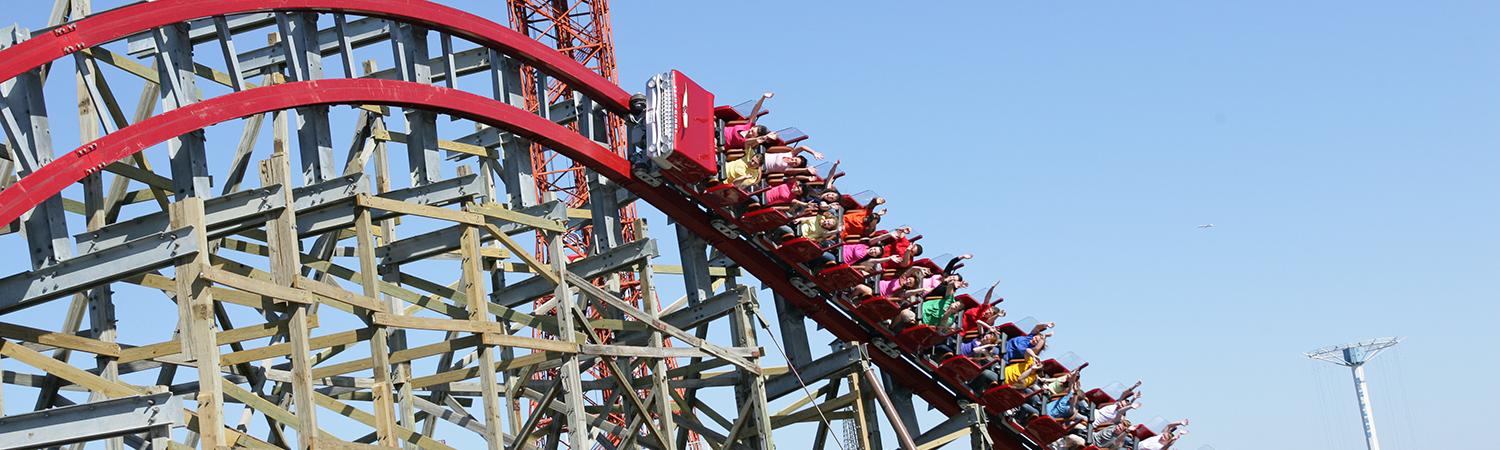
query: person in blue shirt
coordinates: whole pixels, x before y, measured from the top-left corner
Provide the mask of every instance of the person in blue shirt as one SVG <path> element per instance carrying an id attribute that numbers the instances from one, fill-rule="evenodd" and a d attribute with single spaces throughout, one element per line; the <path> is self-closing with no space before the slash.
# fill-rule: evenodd
<path id="1" fill-rule="evenodd" d="M 1042 347 L 1045 340 L 1053 334 L 1047 330 L 1054 326 L 1053 322 L 1036 325 L 1030 334 L 1011 338 L 1007 340 L 1004 346 L 1004 358 L 1009 361 L 1021 360 L 1027 356 L 1036 357 L 1038 353 L 1032 349 Z"/>

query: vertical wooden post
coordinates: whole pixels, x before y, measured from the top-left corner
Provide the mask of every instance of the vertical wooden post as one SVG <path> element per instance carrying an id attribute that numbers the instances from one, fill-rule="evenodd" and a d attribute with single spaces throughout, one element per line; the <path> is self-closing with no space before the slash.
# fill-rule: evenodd
<path id="1" fill-rule="evenodd" d="M 581 372 L 577 356 L 573 354 L 564 354 L 561 368 L 563 396 L 567 408 L 566 421 L 568 431 L 570 448 L 589 448 L 589 427 L 586 417 L 581 380 Z M 566 258 L 563 247 L 561 234 L 552 233 L 548 243 L 548 256 L 559 281 L 554 291 L 556 305 L 554 309 L 559 320 L 558 329 L 558 338 L 565 342 L 576 342 L 574 330 L 577 330 L 573 309 L 573 296 L 566 280 Z"/>
<path id="2" fill-rule="evenodd" d="M 393 390 L 389 358 L 389 331 L 386 326 L 372 325 L 373 333 L 369 341 L 373 370 L 372 397 L 371 401 L 375 414 L 377 441 L 383 446 L 394 447 L 400 445 L 396 433 Z M 377 299 L 380 295 L 377 276 L 377 266 L 374 254 L 374 242 L 370 209 L 359 207 L 356 212 L 356 242 L 362 292 L 366 296 Z M 388 302 L 387 307 L 392 309 L 392 314 L 399 314 L 399 307 Z"/>
<path id="3" fill-rule="evenodd" d="M 272 282 L 278 285 L 292 287 L 300 272 L 300 240 L 296 232 L 289 162 L 286 152 L 278 152 L 260 163 L 262 185 L 282 185 L 280 191 L 285 205 L 267 224 L 267 238 Z M 298 303 L 288 303 L 288 340 L 291 344 L 292 380 L 293 401 L 298 422 L 298 446 L 303 450 L 317 448 L 318 428 L 316 419 L 317 409 L 314 399 L 311 370 L 308 318 L 309 305 Z"/>
<path id="4" fill-rule="evenodd" d="M 106 284 L 90 290 L 88 294 L 88 313 L 93 337 L 104 342 L 115 342 L 117 338 L 116 320 L 111 285 Z M 80 69 L 74 73 L 77 90 L 80 143 L 89 143 L 99 138 L 99 124 L 103 119 L 103 105 L 96 104 L 90 93 L 93 80 L 84 79 L 96 75 Z M 90 231 L 96 231 L 108 223 L 109 200 L 105 192 L 102 172 L 94 172 L 83 179 L 86 228 Z M 99 354 L 96 358 L 96 367 L 101 377 L 110 381 L 119 381 L 118 359 Z M 70 16 L 76 19 L 91 14 L 91 0 L 72 0 Z M 123 438 L 111 438 L 105 441 L 106 450 L 122 450 L 124 446 Z M 104 400 L 103 394 L 91 393 L 90 401 Z M 112 100 L 102 98 L 101 101 L 108 102 Z"/>
<path id="5" fill-rule="evenodd" d="M 412 399 L 413 393 L 409 382 L 411 378 L 411 367 L 409 362 L 395 363 L 390 375 L 397 405 L 398 425 L 411 429 L 416 426 L 415 405 Z M 387 146 L 385 140 L 376 140 L 373 155 L 375 174 L 374 192 L 378 194 L 391 191 Z M 379 221 L 380 235 L 383 243 L 388 244 L 396 239 L 395 230 L 395 218 Z M 405 348 L 405 332 L 398 329 L 389 331 L 387 338 L 387 346 L 390 351 L 397 351 Z M 399 282 L 398 267 L 376 267 L 382 278 L 390 282 Z M 384 297 L 391 314 L 401 314 L 404 305 L 400 299 L 388 295 Z M 363 75 L 368 76 L 378 70 L 378 63 L 373 60 L 367 60 L 362 65 Z M 385 130 L 384 117 L 380 115 L 374 115 L 370 118 L 375 122 L 372 129 L 381 131 Z M 405 440 L 401 440 L 402 447 L 409 450 L 417 448 L 415 444 Z"/>
<path id="6" fill-rule="evenodd" d="M 757 430 L 757 436 L 751 441 L 762 450 L 774 450 L 774 444 L 770 438 L 772 430 L 764 377 L 748 373 L 741 373 L 741 385 L 737 389 L 740 402 L 753 405 L 748 412 L 754 414 L 753 422 Z M 754 347 L 758 346 L 751 308 L 755 308 L 757 303 L 755 291 L 747 287 L 737 287 L 740 291 L 740 303 L 733 308 L 732 315 L 731 332 L 734 336 L 734 345 L 741 347 Z M 753 362 L 759 358 L 752 358 Z"/>
<path id="7" fill-rule="evenodd" d="M 871 441 L 868 432 L 869 428 L 867 422 L 866 407 L 858 373 L 848 375 L 850 384 L 850 392 L 854 399 L 854 418 L 858 430 L 859 448 L 866 449 L 871 448 Z"/>
<path id="8" fill-rule="evenodd" d="M 186 354 L 196 362 L 200 382 L 196 399 L 197 405 L 200 449 L 218 449 L 226 446 L 224 432 L 222 388 L 218 381 L 220 377 L 220 357 L 214 329 L 213 298 L 208 281 L 201 277 L 202 268 L 209 264 L 203 201 L 202 197 L 186 197 L 171 205 L 171 220 L 174 228 L 189 227 L 200 251 L 190 257 L 180 258 L 175 269 L 176 283 L 175 295 L 179 306 L 180 323 L 183 328 L 179 333 L 185 346 Z"/>
<path id="9" fill-rule="evenodd" d="M 675 422 L 672 413 L 672 392 L 669 387 L 667 374 L 668 366 L 666 358 L 655 358 L 650 360 L 651 367 L 651 389 L 655 402 L 649 406 L 651 410 L 641 412 L 643 419 L 649 421 L 650 415 L 656 415 L 662 435 L 669 437 L 665 441 L 666 450 L 676 450 L 676 440 L 669 438 L 676 435 Z M 659 318 L 660 310 L 659 300 L 656 296 L 652 282 L 653 273 L 649 259 L 641 263 L 639 270 L 639 289 L 643 311 L 653 319 Z M 648 345 L 653 348 L 664 348 L 663 332 L 653 328 L 650 334 Z M 635 227 L 638 236 L 648 236 L 645 220 L 638 220 Z"/>
<path id="10" fill-rule="evenodd" d="M 489 321 L 490 315 L 487 310 L 486 290 L 480 250 L 481 244 L 477 227 L 473 226 L 464 226 L 460 241 L 460 249 L 462 261 L 462 276 L 464 291 L 467 301 L 468 321 Z M 491 450 L 500 450 L 504 448 L 503 435 L 501 426 L 498 384 L 495 369 L 494 346 L 483 342 L 477 349 L 481 390 L 487 446 Z"/>

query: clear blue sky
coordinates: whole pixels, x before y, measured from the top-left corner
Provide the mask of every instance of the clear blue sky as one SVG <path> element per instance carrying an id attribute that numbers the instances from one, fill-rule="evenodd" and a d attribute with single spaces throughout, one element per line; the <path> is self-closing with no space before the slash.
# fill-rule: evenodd
<path id="1" fill-rule="evenodd" d="M 798 126 L 812 135 L 811 145 L 846 161 L 848 187 L 874 188 L 890 200 L 891 222 L 909 224 L 927 236 L 929 249 L 978 254 L 966 270 L 971 279 L 999 279 L 1013 317 L 1033 316 L 1059 322 L 1057 349 L 1078 352 L 1093 363 L 1085 375 L 1089 384 L 1145 379 L 1146 410 L 1134 416 L 1191 417 L 1193 433 L 1183 447 L 1310 449 L 1361 448 L 1348 375 L 1300 356 L 1315 347 L 1393 334 L 1408 340 L 1370 366 L 1377 415 L 1386 449 L 1463 448 L 1500 417 L 1489 405 L 1500 401 L 1492 385 L 1448 387 L 1446 380 L 1492 377 L 1498 371 L 1496 340 L 1500 179 L 1500 3 L 1474 1 L 1408 2 L 1266 2 L 947 2 L 940 8 L 905 2 L 614 2 L 614 28 L 623 84 L 635 92 L 652 73 L 679 68 L 730 103 L 774 90 L 772 124 Z M 49 2 L 24 2 L 10 20 L 40 28 Z M 444 2 L 502 21 L 500 0 Z"/>
<path id="2" fill-rule="evenodd" d="M 968 249 L 979 256 L 966 270 L 972 278 L 1001 277 L 1011 313 L 1058 321 L 1059 345 L 1091 359 L 1089 381 L 1146 379 L 1145 416 L 1192 417 L 1194 430 L 1185 447 L 1313 449 L 1361 446 L 1349 376 L 1300 357 L 1314 347 L 1395 334 L 1408 339 L 1369 368 L 1386 449 L 1462 448 L 1475 445 L 1469 432 L 1500 422 L 1494 408 L 1446 408 L 1452 404 L 1485 405 L 1500 401 L 1493 386 L 1451 388 L 1431 377 L 1497 374 L 1496 341 L 1500 175 L 1500 4 L 1492 2 L 1292 2 L 943 2 L 941 7 L 909 2 L 758 2 L 752 7 L 735 2 L 616 2 L 611 12 L 625 82 L 669 68 L 682 69 L 730 103 L 774 90 L 773 123 L 799 126 L 813 136 L 810 145 L 845 159 L 850 186 L 870 186 L 889 198 L 894 223 L 909 223 L 927 235 L 932 249 Z"/>

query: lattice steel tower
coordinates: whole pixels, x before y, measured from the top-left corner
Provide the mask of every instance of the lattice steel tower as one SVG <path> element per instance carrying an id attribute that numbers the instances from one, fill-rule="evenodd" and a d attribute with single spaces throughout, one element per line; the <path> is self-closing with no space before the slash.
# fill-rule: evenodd
<path id="1" fill-rule="evenodd" d="M 1317 349 L 1306 354 L 1310 358 L 1328 362 L 1351 368 L 1353 377 L 1368 449 L 1373 450 L 1380 450 L 1373 417 L 1373 410 L 1369 397 L 1363 366 L 1384 350 L 1399 344 L 1400 338 L 1381 338 L 1369 341 Z"/>

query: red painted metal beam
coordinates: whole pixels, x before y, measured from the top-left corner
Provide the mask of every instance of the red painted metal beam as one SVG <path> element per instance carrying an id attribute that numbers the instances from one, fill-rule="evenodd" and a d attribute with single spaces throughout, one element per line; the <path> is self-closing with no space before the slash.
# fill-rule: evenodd
<path id="1" fill-rule="evenodd" d="M 156 0 L 116 8 L 56 27 L 51 32 L 36 36 L 0 52 L 0 83 L 75 52 L 164 26 L 213 16 L 276 11 L 309 11 L 336 12 L 380 17 L 426 27 L 470 40 L 482 46 L 500 51 L 557 78 L 618 114 L 628 114 L 630 95 L 616 85 L 563 54 L 517 32 L 479 16 L 425 0 Z"/>
<path id="2" fill-rule="evenodd" d="M 858 324 L 834 310 L 821 299 L 807 297 L 790 284 L 786 268 L 744 240 L 726 238 L 711 226 L 707 213 L 680 194 L 667 187 L 653 187 L 633 177 L 628 160 L 576 133 L 541 117 L 484 96 L 425 84 L 377 79 L 331 79 L 266 86 L 222 96 L 157 115 L 110 134 L 62 156 L 0 192 L 0 223 L 9 223 L 64 188 L 108 164 L 172 138 L 222 122 L 261 113 L 312 105 L 353 104 L 375 104 L 426 109 L 462 117 L 512 132 L 549 147 L 615 181 L 699 235 L 800 308 L 836 336 L 847 341 L 869 342 L 870 334 Z M 935 379 L 911 362 L 875 351 L 870 356 L 874 362 L 946 415 L 959 413 L 958 399 Z M 1002 440 L 1002 448 L 1020 448 L 1008 440 Z"/>

